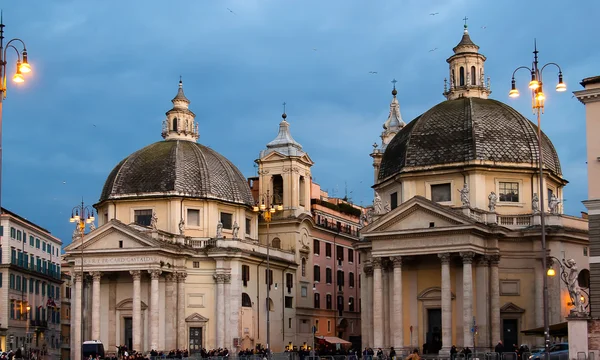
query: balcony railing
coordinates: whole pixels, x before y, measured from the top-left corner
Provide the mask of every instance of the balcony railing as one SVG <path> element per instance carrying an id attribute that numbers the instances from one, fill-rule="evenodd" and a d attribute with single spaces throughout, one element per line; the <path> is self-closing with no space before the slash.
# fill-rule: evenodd
<path id="1" fill-rule="evenodd" d="M 43 328 L 47 328 L 48 326 L 48 322 L 45 320 L 30 320 L 30 326 L 34 326 Z"/>

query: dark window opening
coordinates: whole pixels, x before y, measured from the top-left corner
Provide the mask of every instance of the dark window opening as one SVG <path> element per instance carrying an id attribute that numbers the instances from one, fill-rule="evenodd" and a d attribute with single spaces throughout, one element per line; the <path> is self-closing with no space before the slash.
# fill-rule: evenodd
<path id="1" fill-rule="evenodd" d="M 434 202 L 447 202 L 451 201 L 451 187 L 450 183 L 444 183 L 446 184 L 441 184 L 431 185 L 431 200 Z"/>
<path id="2" fill-rule="evenodd" d="M 471 81 L 471 85 L 475 86 L 476 84 L 476 70 L 475 66 L 472 66 L 471 69 L 471 75 L 470 73 Z"/>
<path id="3" fill-rule="evenodd" d="M 395 192 L 390 195 L 390 203 L 392 211 L 394 209 L 398 206 L 398 194 L 399 193 Z"/>
<path id="4" fill-rule="evenodd" d="M 332 308 L 332 295 L 328 294 L 326 296 L 326 309 L 331 310 Z"/>
<path id="5" fill-rule="evenodd" d="M 313 252 L 315 255 L 319 255 L 320 253 L 320 244 L 319 240 L 314 239 L 313 242 Z"/>
<path id="6" fill-rule="evenodd" d="M 134 222 L 139 225 L 144 226 L 150 226 L 151 224 L 152 214 L 152 210 L 151 209 L 148 209 L 144 210 L 134 210 Z"/>
<path id="7" fill-rule="evenodd" d="M 250 296 L 246 293 L 242 293 L 242 307 L 252 307 L 252 302 Z"/>
<path id="8" fill-rule="evenodd" d="M 275 175 L 272 177 L 273 195 L 273 205 L 278 205 L 283 204 L 283 194 L 284 188 L 283 183 L 283 179 L 281 175 Z"/>
<path id="9" fill-rule="evenodd" d="M 320 266 L 318 265 L 314 265 L 313 275 L 315 283 L 316 282 L 320 282 L 321 279 L 320 278 L 321 273 L 320 272 Z"/>
<path id="10" fill-rule="evenodd" d="M 499 182 L 499 195 L 500 201 L 507 202 L 519 202 L 519 182 Z"/>
<path id="11" fill-rule="evenodd" d="M 459 71 L 460 81 L 460 86 L 464 86 L 465 84 L 465 71 L 464 67 L 460 67 Z"/>
<path id="12" fill-rule="evenodd" d="M 285 308 L 293 308 L 293 297 L 289 296 L 285 296 L 285 301 L 284 299 L 285 304 Z"/>
<path id="13" fill-rule="evenodd" d="M 314 296 L 314 307 L 315 309 L 319 309 L 320 307 L 320 297 L 319 293 L 315 293 Z"/>
<path id="14" fill-rule="evenodd" d="M 233 215 L 230 213 L 221 212 L 220 215 L 221 219 L 220 219 L 223 226 L 223 229 L 226 229 L 231 230 L 233 226 Z"/>
<path id="15" fill-rule="evenodd" d="M 176 118 L 174 118 L 172 124 L 173 122 L 173 131 L 177 131 L 178 129 L 178 119 Z"/>

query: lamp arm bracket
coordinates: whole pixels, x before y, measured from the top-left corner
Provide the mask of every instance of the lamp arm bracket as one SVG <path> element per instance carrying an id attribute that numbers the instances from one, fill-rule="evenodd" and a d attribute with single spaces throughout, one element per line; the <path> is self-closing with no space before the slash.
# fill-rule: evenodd
<path id="1" fill-rule="evenodd" d="M 550 62 L 546 64 L 539 70 L 540 76 L 540 78 L 542 74 L 544 69 L 549 65 L 553 65 L 557 67 L 559 71 L 559 73 L 562 73 L 562 71 L 561 67 L 557 64 L 553 62 Z"/>
<path id="2" fill-rule="evenodd" d="M 7 62 L 6 63 L 7 51 L 10 48 L 14 49 L 17 55 L 18 59 L 18 61 L 21 61 L 21 54 L 17 48 L 13 45 L 10 45 L 10 41 L 6 46 L 4 50 L 3 59 L 2 65 L 5 66 Z"/>
<path id="3" fill-rule="evenodd" d="M 12 42 L 16 41 L 21 43 L 23 47 L 23 50 L 26 51 L 26 46 L 24 42 L 24 41 L 19 38 L 14 38 L 10 40 L 9 40 L 6 45 L 8 47 Z"/>
<path id="4" fill-rule="evenodd" d="M 532 70 L 529 67 L 525 66 L 521 66 L 517 68 L 513 71 L 512 77 L 514 80 L 514 77 L 517 71 L 521 69 L 527 69 L 531 74 Z"/>

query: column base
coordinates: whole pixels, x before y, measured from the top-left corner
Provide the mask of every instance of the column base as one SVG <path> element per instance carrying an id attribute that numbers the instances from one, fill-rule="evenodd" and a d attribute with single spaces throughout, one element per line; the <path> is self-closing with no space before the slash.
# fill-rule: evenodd
<path id="1" fill-rule="evenodd" d="M 439 354 L 441 356 L 450 356 L 451 347 L 449 347 L 443 346 L 439 351 L 438 355 Z"/>

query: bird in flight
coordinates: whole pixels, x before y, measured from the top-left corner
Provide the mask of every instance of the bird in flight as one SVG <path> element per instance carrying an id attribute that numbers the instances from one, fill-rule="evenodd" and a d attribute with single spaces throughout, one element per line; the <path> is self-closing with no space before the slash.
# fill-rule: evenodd
<path id="1" fill-rule="evenodd" d="M 233 14 L 236 15 L 236 13 L 232 10 L 229 8 L 227 8 L 228 11 Z"/>
<path id="2" fill-rule="evenodd" d="M 438 49 L 436 46 L 436 48 L 429 50 L 429 52 L 433 52 L 437 50 Z"/>
<path id="3" fill-rule="evenodd" d="M 484 26 L 481 26 L 481 29 L 485 29 L 488 27 Z"/>
<path id="4" fill-rule="evenodd" d="M 311 49 L 316 52 L 318 50 L 315 48 Z"/>
<path id="5" fill-rule="evenodd" d="M 440 13 L 438 12 L 434 12 L 436 13 L 431 13 L 428 15 L 433 16 L 434 16 Z"/>
<path id="6" fill-rule="evenodd" d="M 372 75 L 377 74 L 379 73 L 376 71 L 369 71 L 369 74 L 374 74 Z"/>

